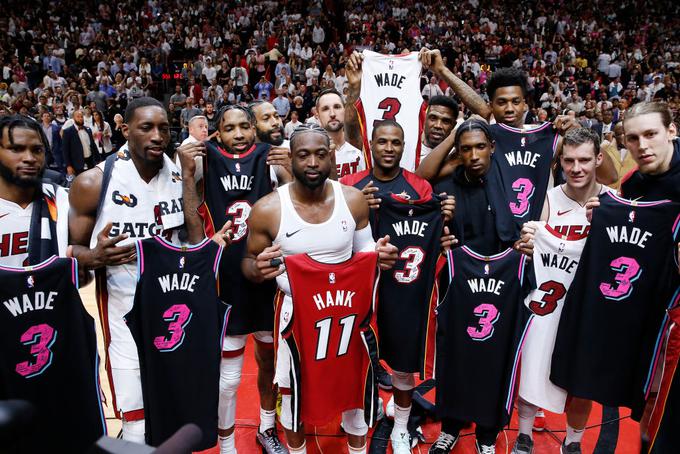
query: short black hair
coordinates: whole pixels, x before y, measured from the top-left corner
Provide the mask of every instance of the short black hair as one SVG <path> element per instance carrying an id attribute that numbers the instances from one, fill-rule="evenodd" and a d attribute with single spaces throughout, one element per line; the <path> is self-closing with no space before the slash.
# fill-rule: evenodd
<path id="1" fill-rule="evenodd" d="M 295 128 L 290 137 L 290 143 L 289 141 L 291 152 L 294 147 L 294 145 L 297 141 L 297 139 L 303 135 L 311 133 L 318 134 L 322 135 L 325 139 L 327 145 L 330 146 L 330 137 L 325 129 L 313 123 L 304 123 Z"/>
<path id="2" fill-rule="evenodd" d="M 521 88 L 523 96 L 526 97 L 528 92 L 528 80 L 524 73 L 519 69 L 511 67 L 497 69 L 488 80 L 486 89 L 490 100 L 493 100 L 497 89 L 510 86 L 518 86 Z"/>
<path id="3" fill-rule="evenodd" d="M 255 117 L 251 109 L 240 105 L 235 104 L 233 105 L 227 105 L 221 108 L 218 113 L 219 122 L 221 123 L 226 112 L 233 110 L 237 110 L 241 111 L 245 113 L 249 122 L 254 125 L 255 121 Z"/>
<path id="4" fill-rule="evenodd" d="M 324 96 L 330 94 L 334 94 L 338 96 L 342 103 L 343 98 L 342 97 L 342 96 L 337 90 L 333 88 L 328 88 L 330 89 L 325 89 L 320 92 L 315 101 L 315 106 L 318 107 L 320 99 Z"/>
<path id="5" fill-rule="evenodd" d="M 459 148 L 460 142 L 462 135 L 468 132 L 475 131 L 480 131 L 484 133 L 488 141 L 493 144 L 494 141 L 489 125 L 484 121 L 476 119 L 470 119 L 465 121 L 460 125 L 456 131 L 454 141 L 454 145 L 457 151 Z"/>
<path id="6" fill-rule="evenodd" d="M 8 115 L 0 117 L 0 141 L 6 129 L 8 132 L 9 143 L 14 145 L 13 134 L 14 129 L 19 128 L 32 130 L 38 134 L 46 152 L 50 149 L 48 140 L 40 124 L 36 121 L 29 117 L 17 114 L 13 115 Z"/>
<path id="7" fill-rule="evenodd" d="M 247 105 L 247 109 L 251 111 L 252 112 L 254 108 L 263 104 L 269 101 L 267 101 L 263 99 L 256 99 Z"/>
<path id="8" fill-rule="evenodd" d="M 403 137 L 404 133 L 403 127 L 399 123 L 394 120 L 388 119 L 377 121 L 373 128 L 371 136 L 371 140 L 375 140 L 377 130 L 387 127 L 395 127 L 401 130 Z"/>
<path id="9" fill-rule="evenodd" d="M 428 108 L 434 106 L 441 106 L 446 107 L 450 109 L 454 112 L 454 120 L 458 116 L 459 106 L 457 102 L 452 97 L 441 95 L 437 95 L 430 98 L 428 102 Z"/>
<path id="10" fill-rule="evenodd" d="M 131 101 L 127 106 L 124 113 L 124 123 L 129 123 L 133 117 L 135 111 L 140 108 L 152 106 L 155 106 L 165 110 L 165 109 L 162 103 L 156 99 L 151 97 L 141 97 Z"/>

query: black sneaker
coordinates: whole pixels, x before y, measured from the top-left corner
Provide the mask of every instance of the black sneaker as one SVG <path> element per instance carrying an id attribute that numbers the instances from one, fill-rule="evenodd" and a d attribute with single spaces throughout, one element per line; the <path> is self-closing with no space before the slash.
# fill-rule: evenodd
<path id="1" fill-rule="evenodd" d="M 288 454 L 289 452 L 287 448 L 279 440 L 277 432 L 276 427 L 265 430 L 264 434 L 258 431 L 256 437 L 258 442 L 262 447 L 264 453 L 269 454 Z"/>
<path id="2" fill-rule="evenodd" d="M 378 361 L 378 365 L 375 369 L 375 373 L 379 388 L 389 391 L 393 389 L 391 376 Z"/>
<path id="3" fill-rule="evenodd" d="M 568 445 L 566 445 L 564 440 L 561 446 L 561 454 L 582 454 L 580 442 L 573 442 Z"/>
<path id="4" fill-rule="evenodd" d="M 520 433 L 515 441 L 511 454 L 532 454 L 534 444 L 532 440 L 528 435 Z"/>
<path id="5" fill-rule="evenodd" d="M 428 452 L 430 454 L 449 454 L 455 446 L 457 442 L 459 437 L 448 434 L 444 432 L 441 432 L 437 440 L 433 443 Z"/>

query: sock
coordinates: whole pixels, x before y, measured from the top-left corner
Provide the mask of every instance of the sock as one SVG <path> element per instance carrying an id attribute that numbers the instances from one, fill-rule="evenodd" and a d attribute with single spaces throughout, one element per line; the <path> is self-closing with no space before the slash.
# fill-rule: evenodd
<path id="1" fill-rule="evenodd" d="M 145 442 L 145 420 L 139 420 L 137 421 L 123 421 L 122 425 L 122 429 L 123 439 L 127 441 L 144 444 Z"/>
<path id="2" fill-rule="evenodd" d="M 365 443 L 363 447 L 357 448 L 356 448 L 352 446 L 348 443 L 348 448 L 349 454 L 366 454 L 367 450 L 367 446 Z"/>
<path id="3" fill-rule="evenodd" d="M 226 437 L 218 436 L 219 443 L 220 454 L 237 454 L 235 446 L 235 436 L 233 432 L 232 434 Z"/>
<path id="4" fill-rule="evenodd" d="M 585 429 L 578 430 L 571 427 L 571 426 L 567 425 L 567 434 L 565 440 L 565 446 L 571 443 L 575 442 L 580 443 L 582 439 Z"/>
<path id="5" fill-rule="evenodd" d="M 394 409 L 394 426 L 392 432 L 394 434 L 408 432 L 407 426 L 411 409 L 410 405 L 406 408 L 398 406 L 395 402 Z"/>
<path id="6" fill-rule="evenodd" d="M 260 407 L 260 422 L 259 429 L 260 433 L 264 433 L 265 431 L 274 427 L 275 423 L 276 410 L 266 410 Z"/>
<path id="7" fill-rule="evenodd" d="M 290 454 L 306 454 L 306 440 L 300 448 L 294 448 L 289 445 L 288 444 L 288 449 Z"/>
<path id="8" fill-rule="evenodd" d="M 518 400 L 517 410 L 519 418 L 519 433 L 527 435 L 533 439 L 533 427 L 537 411 L 537 407 L 522 400 Z"/>

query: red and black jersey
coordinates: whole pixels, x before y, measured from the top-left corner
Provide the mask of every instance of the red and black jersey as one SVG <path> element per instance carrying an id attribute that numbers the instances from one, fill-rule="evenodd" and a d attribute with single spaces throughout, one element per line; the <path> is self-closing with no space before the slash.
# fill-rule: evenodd
<path id="1" fill-rule="evenodd" d="M 230 154 L 217 144 L 207 141 L 204 174 L 204 203 L 202 209 L 204 216 L 206 234 L 209 238 L 224 225 L 226 221 L 231 220 L 234 234 L 232 243 L 224 252 L 220 267 L 220 297 L 233 306 L 227 331 L 228 335 L 246 334 L 258 331 L 271 331 L 273 327 L 273 300 L 276 287 L 273 281 L 256 284 L 244 278 L 241 269 L 241 261 L 245 253 L 248 230 L 247 220 L 253 205 L 262 197 L 272 192 L 272 188 L 269 165 L 265 162 L 271 145 L 263 143 L 254 144 L 249 150 L 241 154 Z"/>
<path id="2" fill-rule="evenodd" d="M 293 308 L 292 316 L 281 332 L 291 352 L 291 402 L 294 428 L 302 422 L 323 426 L 345 410 L 364 408 L 366 423 L 370 426 L 375 422 L 378 395 L 371 358 L 375 356 L 375 334 L 370 326 L 374 316 L 378 278 L 378 254 L 374 252 L 356 253 L 350 260 L 336 264 L 326 264 L 315 261 L 306 254 L 299 254 L 286 257 L 285 262 L 290 284 Z"/>
<path id="3" fill-rule="evenodd" d="M 429 182 L 409 171 L 404 169 L 400 169 L 399 174 L 391 180 L 387 181 L 383 181 L 376 179 L 373 174 L 371 169 L 346 176 L 340 179 L 340 183 L 361 189 L 373 180 L 373 186 L 378 187 L 378 194 L 394 194 L 408 200 L 417 200 L 429 196 L 432 192 L 432 188 Z"/>

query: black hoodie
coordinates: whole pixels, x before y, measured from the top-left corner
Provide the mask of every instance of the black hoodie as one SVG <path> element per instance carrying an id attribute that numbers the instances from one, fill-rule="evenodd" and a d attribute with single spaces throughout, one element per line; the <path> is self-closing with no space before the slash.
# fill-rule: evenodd
<path id="1" fill-rule="evenodd" d="M 646 175 L 637 170 L 635 171 L 622 183 L 621 190 L 623 196 L 629 199 L 643 198 L 645 200 L 654 200 L 669 199 L 676 202 L 680 202 L 680 139 L 676 138 L 673 142 L 673 155 L 669 170 L 659 175 Z"/>

